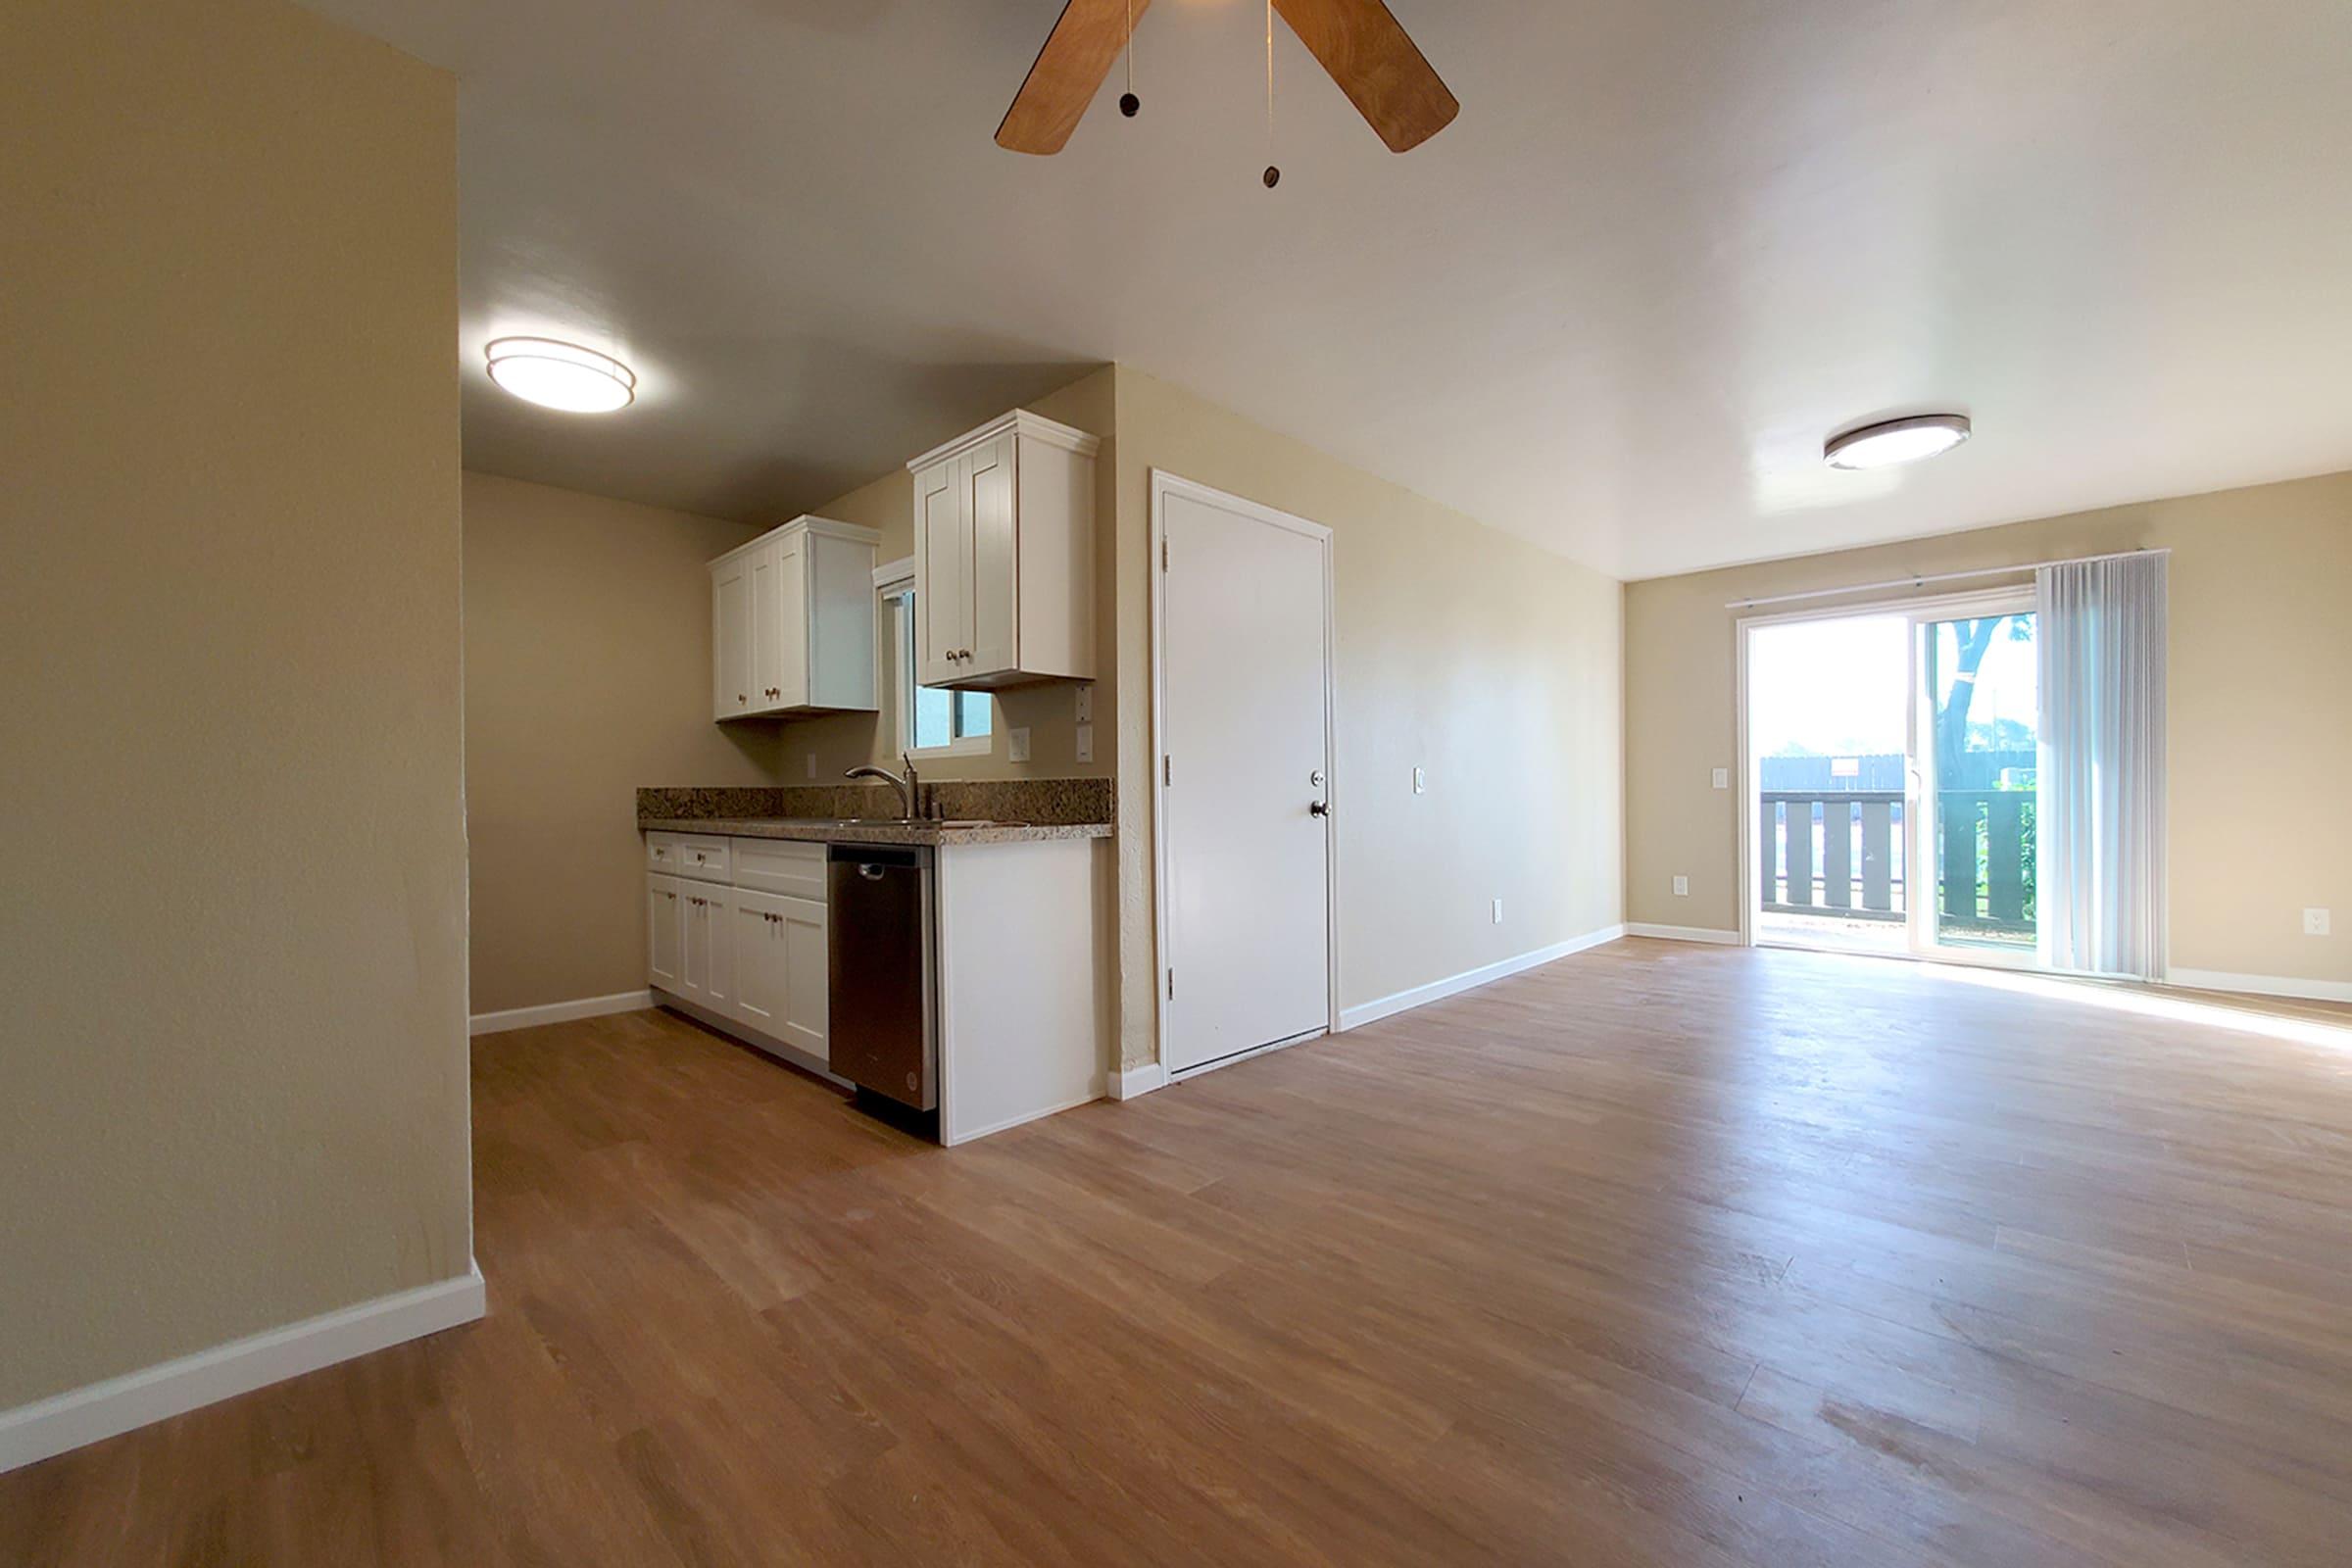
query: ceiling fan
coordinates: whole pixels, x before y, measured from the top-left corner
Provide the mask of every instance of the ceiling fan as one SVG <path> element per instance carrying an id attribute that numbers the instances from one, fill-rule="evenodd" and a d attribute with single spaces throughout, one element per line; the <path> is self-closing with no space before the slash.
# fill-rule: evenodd
<path id="1" fill-rule="evenodd" d="M 1427 139 L 1454 120 L 1460 105 L 1381 0 L 1270 0 L 1273 6 L 1392 151 L 1403 153 Z M 1128 39 L 1134 17 L 1146 10 L 1151 0 L 1069 0 L 994 137 L 1001 147 L 1048 156 L 1062 149 Z"/>

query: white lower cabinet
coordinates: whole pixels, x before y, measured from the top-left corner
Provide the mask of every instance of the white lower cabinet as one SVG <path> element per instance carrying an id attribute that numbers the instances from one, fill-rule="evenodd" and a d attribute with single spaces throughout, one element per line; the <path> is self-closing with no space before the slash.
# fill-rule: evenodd
<path id="1" fill-rule="evenodd" d="M 649 834 L 649 864 L 686 863 L 687 875 L 648 872 L 649 985 L 726 1018 L 824 1064 L 828 1058 L 829 924 L 824 895 L 824 845 L 761 840 L 711 841 Z M 737 886 L 706 879 L 713 874 L 753 885 Z"/>
<path id="2" fill-rule="evenodd" d="M 682 882 L 678 892 L 685 906 L 683 950 L 678 995 L 722 1014 L 732 1012 L 734 994 L 734 948 L 730 910 L 733 900 L 732 889 L 706 883 Z"/>
<path id="3" fill-rule="evenodd" d="M 825 905 L 808 900 L 736 889 L 733 896 L 736 974 L 736 1018 L 824 1061 L 827 1055 L 828 933 Z"/>
<path id="4" fill-rule="evenodd" d="M 647 883 L 649 945 L 649 985 L 677 994 L 681 991 L 686 905 L 680 897 L 678 880 L 667 875 L 648 874 Z"/>

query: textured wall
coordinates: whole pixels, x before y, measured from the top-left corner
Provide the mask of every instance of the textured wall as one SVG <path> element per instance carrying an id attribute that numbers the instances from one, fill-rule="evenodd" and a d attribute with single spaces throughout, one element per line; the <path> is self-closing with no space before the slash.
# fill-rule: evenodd
<path id="1" fill-rule="evenodd" d="M 987 755 L 940 759 L 917 764 L 923 778 L 985 779 L 1111 775 L 1113 764 L 1108 744 L 1117 713 L 1109 553 L 1113 541 L 1115 448 L 1112 416 L 1114 370 L 1107 367 L 1026 406 L 1031 412 L 1103 438 L 1098 458 L 1099 603 L 1100 670 L 1096 686 L 1096 753 L 1091 763 L 1076 760 L 1074 687 L 1054 681 L 998 692 L 991 749 Z M 833 715 L 782 723 L 779 763 L 786 783 L 830 782 L 850 766 L 869 762 L 899 768 L 900 756 L 893 683 L 885 681 L 883 711 L 875 715 Z M 878 565 L 910 557 L 913 550 L 912 477 L 902 467 L 812 510 L 817 514 L 879 530 Z M 1030 759 L 1022 764 L 1009 761 L 1006 733 L 1016 725 L 1030 730 Z M 888 635 L 887 621 L 877 624 L 877 660 L 891 657 L 879 641 Z"/>
<path id="2" fill-rule="evenodd" d="M 16 829 L 0 946 L 0 1408 L 467 1270 L 470 1253 L 461 707 L 455 79 L 277 1 L 13 0 L 0 20 L 0 500 L 9 563 L 0 579 L 0 802 Z"/>
<path id="3" fill-rule="evenodd" d="M 1155 1058 L 1151 855 L 1152 744 L 1149 729 L 1151 571 L 1149 472 L 1155 467 L 1304 517 L 1333 529 L 1337 668 L 1341 1004 L 1350 1007 L 1615 924 L 1621 918 L 1620 584 L 1146 375 L 1117 370 L 1120 901 L 1123 1060 Z M 1413 766 L 1427 768 L 1428 793 L 1412 794 Z M 1491 921 L 1491 899 L 1504 900 L 1505 922 Z"/>
<path id="4" fill-rule="evenodd" d="M 1708 770 L 1737 766 L 1735 599 L 2146 547 L 2171 548 L 2168 681 L 2171 956 L 2175 967 L 2347 983 L 2352 973 L 2352 820 L 2341 808 L 2352 767 L 2352 728 L 2340 683 L 2352 667 L 2352 473 L 2048 518 L 1895 545 L 1632 583 L 1626 587 L 1628 919 L 1725 930 L 1738 927 L 1738 791 L 1714 792 Z M 2299 912 L 2309 905 L 2335 909 L 2333 936 L 2302 936 Z M 1689 897 L 1670 894 L 1675 873 L 1691 877 Z M 1940 587 L 1940 591 L 1992 586 L 2000 577 Z"/>
<path id="5" fill-rule="evenodd" d="M 471 1009 L 484 1012 L 634 990 L 645 985 L 644 857 L 633 816 L 634 790 L 650 784 L 769 784 L 781 754 L 773 722 L 713 723 L 710 712 L 710 582 L 706 562 L 758 535 L 755 527 L 469 472 L 465 479 L 466 767 L 471 862 Z"/>

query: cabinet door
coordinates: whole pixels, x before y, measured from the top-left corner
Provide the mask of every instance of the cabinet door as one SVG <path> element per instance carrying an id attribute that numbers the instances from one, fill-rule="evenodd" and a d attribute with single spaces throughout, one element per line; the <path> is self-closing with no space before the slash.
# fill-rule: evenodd
<path id="1" fill-rule="evenodd" d="M 824 904 L 802 899 L 778 898 L 778 918 L 773 924 L 784 981 L 782 1017 L 770 1030 L 779 1038 L 823 1061 L 828 1060 L 827 1037 L 829 969 L 827 907 Z"/>
<path id="2" fill-rule="evenodd" d="M 811 540 L 804 533 L 779 542 L 774 548 L 778 600 L 771 634 L 774 644 L 772 683 L 778 708 L 786 710 L 806 708 L 809 703 L 809 577 Z M 867 642 L 869 662 L 871 638 Z"/>
<path id="3" fill-rule="evenodd" d="M 731 890 L 709 884 L 680 884 L 679 896 L 685 907 L 679 996 L 718 1012 L 730 1012 L 734 994 L 732 906 Z"/>
<path id="4" fill-rule="evenodd" d="M 675 878 L 648 874 L 647 883 L 649 945 L 649 986 L 681 995 L 685 906 Z"/>
<path id="5" fill-rule="evenodd" d="M 695 896 L 702 901 L 700 930 L 705 949 L 701 957 L 705 1004 L 719 1012 L 731 1014 L 734 1010 L 735 985 L 735 942 L 734 890 L 727 887 L 706 885 L 697 889 Z"/>
<path id="6" fill-rule="evenodd" d="M 735 992 L 733 1015 L 748 1026 L 781 1039 L 781 1019 L 786 1009 L 787 975 L 781 910 L 787 901 L 777 896 L 737 891 L 733 897 L 730 922 L 734 937 L 733 948 Z"/>
<path id="7" fill-rule="evenodd" d="M 961 457 L 948 459 L 916 475 L 915 496 L 917 656 L 918 683 L 926 685 L 949 685 L 961 674 L 969 616 L 971 533 L 960 479 L 965 461 Z"/>
<path id="8" fill-rule="evenodd" d="M 771 712 L 783 706 L 780 678 L 782 666 L 781 622 L 780 546 L 772 542 L 748 554 L 752 698 L 748 712 Z"/>
<path id="9" fill-rule="evenodd" d="M 1015 508 L 1014 435 L 1008 431 L 971 449 L 967 456 L 961 510 L 968 515 L 970 591 L 965 659 L 959 662 L 962 678 L 1012 671 L 1018 666 L 1019 583 Z"/>
<path id="10" fill-rule="evenodd" d="M 748 715 L 753 710 L 752 623 L 750 557 L 735 557 L 712 567 L 713 717 L 721 720 Z"/>

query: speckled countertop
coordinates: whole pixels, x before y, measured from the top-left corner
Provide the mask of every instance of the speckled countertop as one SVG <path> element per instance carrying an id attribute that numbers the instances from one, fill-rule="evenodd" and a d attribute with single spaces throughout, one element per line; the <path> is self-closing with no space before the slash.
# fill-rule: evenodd
<path id="1" fill-rule="evenodd" d="M 825 842 L 931 846 L 1102 838 L 1112 836 L 1116 786 L 1107 778 L 1046 778 L 998 781 L 924 781 L 919 789 L 917 821 L 900 821 L 901 794 L 891 786 L 850 783 L 815 786 L 638 789 L 635 813 L 641 830 Z M 979 821 L 984 825 L 949 826 L 957 821 Z"/>
<path id="2" fill-rule="evenodd" d="M 1111 837 L 1114 828 L 1107 822 L 1035 824 L 997 822 L 967 827 L 929 821 L 863 820 L 858 821 L 787 817 L 717 818 L 639 816 L 640 830 L 833 843 L 917 846 L 952 846 Z"/>

